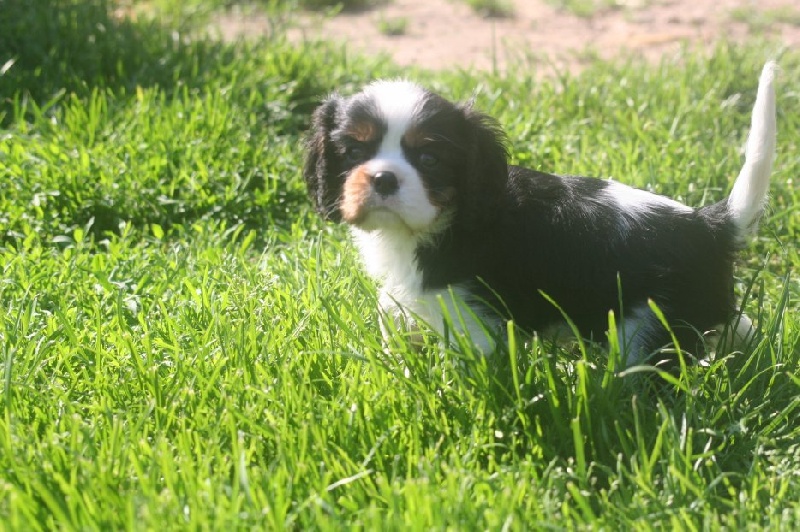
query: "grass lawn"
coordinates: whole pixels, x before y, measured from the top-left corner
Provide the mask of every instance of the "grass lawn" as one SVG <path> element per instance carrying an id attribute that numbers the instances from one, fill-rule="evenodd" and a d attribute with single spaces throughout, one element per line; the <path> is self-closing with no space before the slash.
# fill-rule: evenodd
<path id="1" fill-rule="evenodd" d="M 405 529 L 654 528 L 799 528 L 800 524 L 800 260 L 800 54 L 785 52 L 778 84 L 779 142 L 768 214 L 737 269 L 745 310 L 757 323 L 759 334 L 748 350 L 667 376 L 650 369 L 620 377 L 606 353 L 594 347 L 560 348 L 545 344 L 521 345 L 490 361 L 433 347 L 415 355 L 398 336 L 392 357 L 380 349 L 373 288 L 360 269 L 344 228 L 322 224 L 313 214 L 301 180 L 301 139 L 314 105 L 333 88 L 347 93 L 374 77 L 400 73 L 386 60 L 360 58 L 327 43 L 290 44 L 279 33 L 259 42 L 226 44 L 194 35 L 177 22 L 119 19 L 103 0 L 6 0 L 0 11 L 0 530 L 331 528 Z M 590 66 L 582 74 L 538 82 L 521 68 L 508 76 L 454 72 L 414 72 L 413 77 L 457 100 L 477 94 L 477 106 L 498 117 L 509 133 L 514 162 L 544 170 L 614 178 L 698 205 L 724 199 L 738 171 L 760 67 L 776 48 L 761 42 L 747 47 L 723 47 L 652 66 L 626 59 Z"/>

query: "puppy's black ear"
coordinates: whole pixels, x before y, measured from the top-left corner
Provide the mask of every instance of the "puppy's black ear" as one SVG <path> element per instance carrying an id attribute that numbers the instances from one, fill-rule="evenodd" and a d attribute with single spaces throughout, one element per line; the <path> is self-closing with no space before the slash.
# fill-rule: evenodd
<path id="1" fill-rule="evenodd" d="M 505 134 L 497 121 L 491 117 L 473 109 L 471 104 L 466 104 L 461 108 L 467 122 L 470 133 L 469 168 L 465 181 L 465 201 L 461 206 L 465 216 L 479 225 L 484 218 L 495 215 L 508 182 L 507 141 Z"/>
<path id="2" fill-rule="evenodd" d="M 311 126 L 306 143 L 306 158 L 303 173 L 309 195 L 313 202 L 316 210 L 323 219 L 339 222 L 341 218 L 338 205 L 342 185 L 337 162 L 338 158 L 331 140 L 331 132 L 334 128 L 337 109 L 342 101 L 338 95 L 332 95 L 317 108 L 313 114 Z"/>

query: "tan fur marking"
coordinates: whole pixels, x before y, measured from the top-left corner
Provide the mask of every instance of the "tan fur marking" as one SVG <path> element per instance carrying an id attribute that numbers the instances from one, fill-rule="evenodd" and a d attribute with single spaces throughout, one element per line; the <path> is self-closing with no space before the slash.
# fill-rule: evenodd
<path id="1" fill-rule="evenodd" d="M 360 142 L 369 142 L 375 140 L 377 133 L 377 129 L 374 123 L 367 121 L 362 121 L 351 125 L 347 130 L 347 134 L 354 139 Z"/>
<path id="2" fill-rule="evenodd" d="M 436 190 L 425 189 L 429 200 L 434 206 L 441 208 L 449 207 L 455 199 L 457 192 L 455 187 L 447 187 Z"/>
<path id="3" fill-rule="evenodd" d="M 428 142 L 430 142 L 430 140 L 427 136 L 424 130 L 418 127 L 412 127 L 407 130 L 403 136 L 405 142 L 408 146 L 413 147 L 418 147 L 422 146 Z"/>
<path id="4" fill-rule="evenodd" d="M 363 217 L 365 213 L 365 207 L 371 193 L 371 180 L 370 175 L 365 166 L 361 165 L 352 170 L 350 174 L 346 177 L 343 190 L 343 197 L 341 205 L 341 210 L 342 216 L 345 222 L 352 224 L 358 223 Z"/>

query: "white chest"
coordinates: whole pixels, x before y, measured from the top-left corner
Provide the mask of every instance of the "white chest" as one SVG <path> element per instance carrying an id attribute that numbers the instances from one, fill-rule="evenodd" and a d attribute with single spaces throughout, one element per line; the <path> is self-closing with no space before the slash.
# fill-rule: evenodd
<path id="1" fill-rule="evenodd" d="M 492 354 L 495 346 L 493 335 L 500 323 L 497 317 L 486 313 L 485 309 L 471 308 L 468 303 L 469 290 L 465 287 L 456 285 L 438 289 L 423 289 L 423 274 L 416 257 L 417 239 L 409 232 L 401 229 L 394 231 L 364 231 L 353 227 L 352 233 L 368 274 L 376 280 L 380 286 L 379 303 L 381 313 L 394 321 L 395 326 L 405 325 L 416 329 L 418 320 L 422 321 L 442 336 L 446 333 L 466 335 L 485 354 Z M 388 333 L 384 326 L 383 333 Z"/>

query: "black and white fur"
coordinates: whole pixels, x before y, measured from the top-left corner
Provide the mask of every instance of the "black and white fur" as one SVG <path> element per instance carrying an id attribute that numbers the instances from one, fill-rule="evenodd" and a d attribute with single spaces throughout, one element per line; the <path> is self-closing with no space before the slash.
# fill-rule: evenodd
<path id="1" fill-rule="evenodd" d="M 645 360 L 672 340 L 648 304 L 651 299 L 662 310 L 683 349 L 699 349 L 699 335 L 731 324 L 740 338 L 750 331 L 750 321 L 739 317 L 734 296 L 734 257 L 755 227 L 765 204 L 775 147 L 775 62 L 768 62 L 761 75 L 743 167 L 728 199 L 695 210 L 671 199 L 611 181 L 583 177 L 559 176 L 508 165 L 504 135 L 496 122 L 466 104 L 455 104 L 408 81 L 377 81 L 350 98 L 332 94 L 314 113 L 304 174 L 309 193 L 322 217 L 348 223 L 368 273 L 380 284 L 379 304 L 384 314 L 398 322 L 420 319 L 439 332 L 465 334 L 486 354 L 493 352 L 509 318 L 524 330 L 546 334 L 564 329 L 564 311 L 587 339 L 605 340 L 609 310 L 620 316 L 619 339 L 629 364 Z"/>

